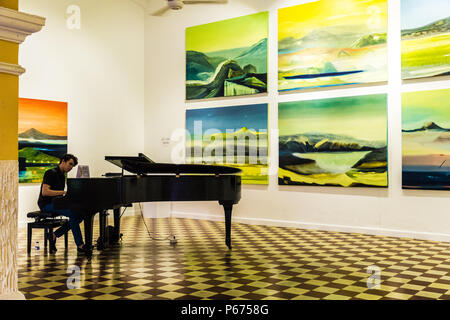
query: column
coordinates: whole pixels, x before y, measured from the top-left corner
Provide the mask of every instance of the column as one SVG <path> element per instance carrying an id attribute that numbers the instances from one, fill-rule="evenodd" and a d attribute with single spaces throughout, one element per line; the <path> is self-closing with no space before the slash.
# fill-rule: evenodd
<path id="1" fill-rule="evenodd" d="M 45 18 L 18 12 L 18 0 L 0 0 L 0 299 L 24 299 L 24 297 L 18 290 L 17 249 L 18 225 L 18 109 L 19 77 L 26 70 L 18 65 L 18 58 L 19 46 L 27 36 L 40 30 L 45 23 Z"/>

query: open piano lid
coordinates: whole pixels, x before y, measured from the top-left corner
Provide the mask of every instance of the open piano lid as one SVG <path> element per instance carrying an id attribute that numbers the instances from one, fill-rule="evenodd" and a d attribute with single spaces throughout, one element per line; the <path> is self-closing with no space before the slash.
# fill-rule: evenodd
<path id="1" fill-rule="evenodd" d="M 153 162 L 151 159 L 140 153 L 138 157 L 128 156 L 105 156 L 105 160 L 110 162 L 126 171 L 139 175 L 150 174 L 207 174 L 211 175 L 228 174 L 237 174 L 243 172 L 239 169 L 225 166 L 213 165 L 187 164 L 180 164 L 158 163 Z"/>

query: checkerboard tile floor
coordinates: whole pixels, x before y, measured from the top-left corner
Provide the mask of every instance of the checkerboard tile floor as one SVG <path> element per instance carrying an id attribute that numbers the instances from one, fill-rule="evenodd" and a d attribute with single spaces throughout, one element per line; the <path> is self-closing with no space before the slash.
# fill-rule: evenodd
<path id="1" fill-rule="evenodd" d="M 18 262 L 19 268 L 19 290 L 29 299 L 71 300 L 158 299 L 256 300 L 325 299 L 341 300 L 356 299 L 450 299 L 450 243 L 358 234 L 241 224 L 232 223 L 232 251 L 224 245 L 224 223 L 220 221 L 209 221 L 175 218 L 171 219 L 171 227 L 179 242 L 173 247 L 168 240 L 151 240 L 141 216 L 122 217 L 123 240 L 119 245 L 100 251 L 94 250 L 94 257 L 89 261 L 82 255 L 77 255 L 71 234 L 69 238 L 69 249 L 65 252 L 63 238 L 58 240 L 56 254 L 49 254 L 44 250 L 32 250 L 31 256 L 26 254 L 26 229 L 20 229 Z M 164 239 L 170 234 L 169 219 L 145 219 L 148 229 L 155 238 Z M 377 275 L 366 272 L 375 265 L 380 272 L 379 283 L 368 281 L 370 275 Z M 74 265 L 80 269 L 79 283 L 73 280 Z M 33 238 L 43 243 L 41 232 L 34 230 Z"/>

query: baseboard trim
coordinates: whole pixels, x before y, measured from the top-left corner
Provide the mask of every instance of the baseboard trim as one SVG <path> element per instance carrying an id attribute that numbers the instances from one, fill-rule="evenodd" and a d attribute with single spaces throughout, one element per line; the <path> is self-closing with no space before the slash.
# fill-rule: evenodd
<path id="1" fill-rule="evenodd" d="M 255 218 L 239 217 L 233 217 L 233 222 L 248 224 L 273 226 L 282 227 L 289 227 L 301 229 L 319 230 L 340 232 L 366 234 L 382 236 L 406 238 L 435 241 L 450 242 L 450 234 L 440 233 L 433 233 L 417 231 L 410 231 L 382 228 L 376 228 L 356 226 L 350 226 L 329 224 L 325 224 L 302 222 L 282 220 Z M 189 213 L 178 211 L 173 211 L 171 216 L 178 218 L 185 218 L 202 220 L 223 221 L 224 216 L 196 213 Z M 129 208 L 124 214 L 123 216 L 129 216 L 140 215 L 139 209 L 137 212 L 133 208 Z M 27 221 L 19 221 L 19 227 L 26 227 Z"/>
<path id="2" fill-rule="evenodd" d="M 450 242 L 450 234 L 440 233 L 433 233 L 417 231 L 398 230 L 394 229 L 353 226 L 351 226 L 303 222 L 257 218 L 237 217 L 233 217 L 233 222 L 248 224 L 273 226 L 282 227 L 289 227 L 301 229 L 306 229 L 352 233 L 367 234 L 381 236 L 418 239 L 435 241 Z M 188 213 L 179 211 L 175 211 L 171 213 L 173 217 L 206 220 L 219 221 L 223 221 L 223 216 L 195 213 Z"/>

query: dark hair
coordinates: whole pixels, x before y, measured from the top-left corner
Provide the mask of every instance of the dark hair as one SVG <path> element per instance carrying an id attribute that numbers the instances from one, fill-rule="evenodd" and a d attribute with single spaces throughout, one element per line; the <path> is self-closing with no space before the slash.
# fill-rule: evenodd
<path id="1" fill-rule="evenodd" d="M 66 162 L 67 162 L 72 159 L 74 161 L 74 165 L 75 167 L 78 163 L 78 161 L 77 157 L 71 154 L 65 154 L 60 160 L 60 165 L 63 161 Z"/>

